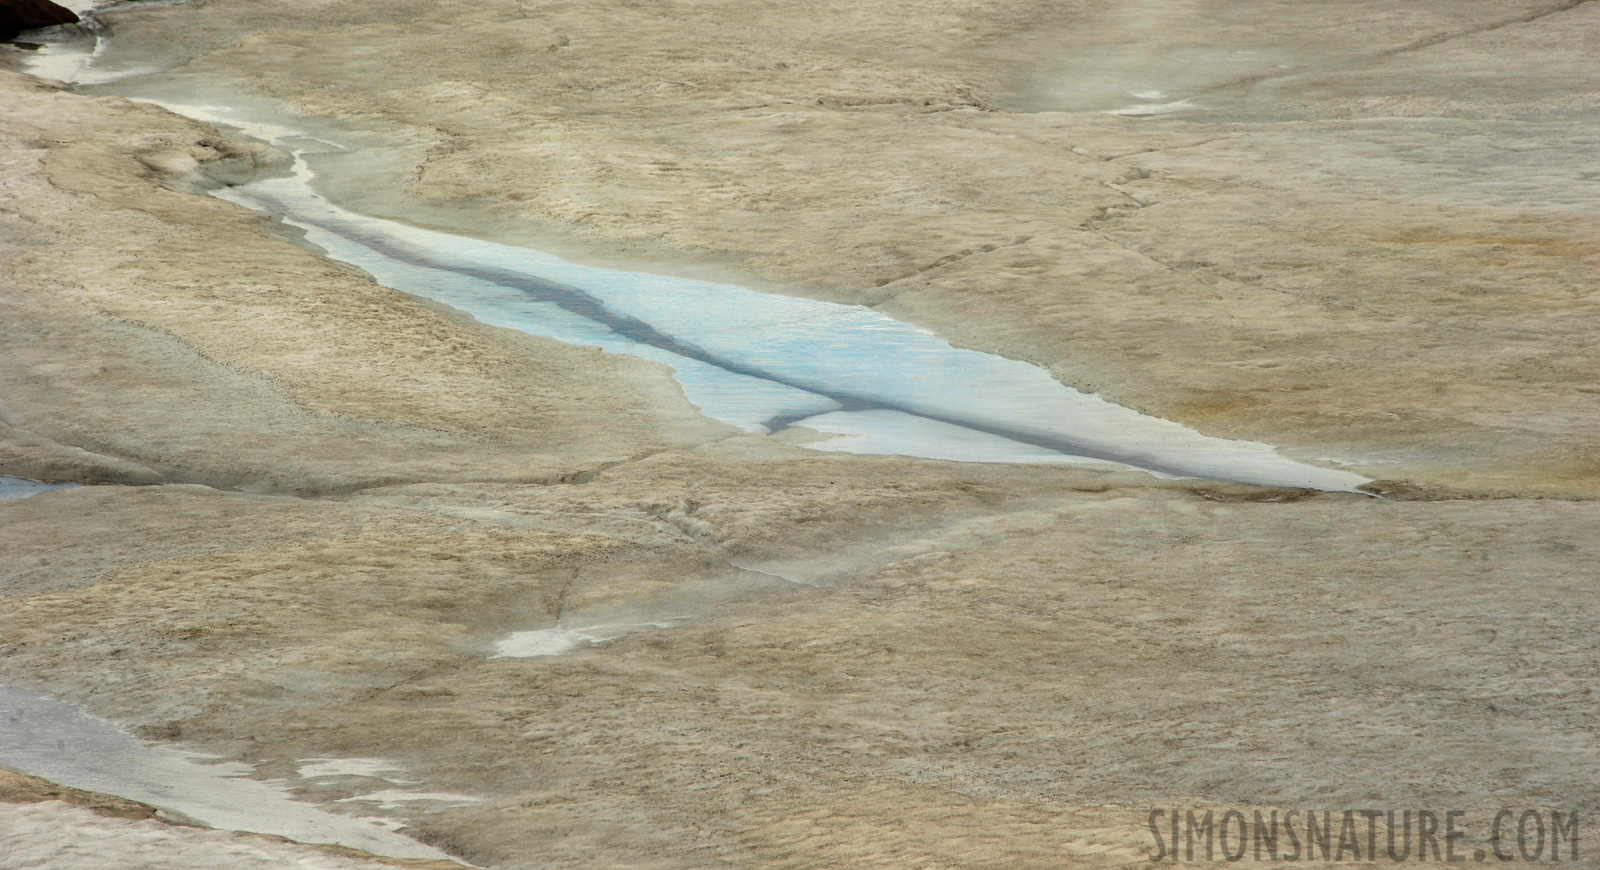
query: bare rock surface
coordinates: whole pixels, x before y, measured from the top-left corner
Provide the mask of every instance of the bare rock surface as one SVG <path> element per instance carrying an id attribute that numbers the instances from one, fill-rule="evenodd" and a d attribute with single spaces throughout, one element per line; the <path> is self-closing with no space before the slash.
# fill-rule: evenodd
<path id="1" fill-rule="evenodd" d="M 12 38 L 22 31 L 77 23 L 80 19 L 73 11 L 48 0 L 0 0 L 0 40 Z"/>
<path id="2" fill-rule="evenodd" d="M 1585 2 L 1467 2 L 1402 10 L 1381 2 L 1343 4 L 1331 21 L 1319 3 L 978 3 L 926 0 L 876 4 L 623 2 L 388 5 L 329 19 L 322 3 L 209 3 L 203 25 L 179 7 L 118 17 L 121 39 L 188 62 L 145 87 L 170 95 L 242 88 L 309 115 L 337 117 L 385 133 L 392 149 L 340 162 L 338 197 L 367 211 L 560 250 L 597 262 L 632 262 L 879 307 L 961 344 L 1041 364 L 1067 383 L 1212 434 L 1277 443 L 1309 458 L 1338 457 L 1372 477 L 1464 493 L 1594 492 L 1595 354 L 1596 183 L 1583 156 L 1595 150 L 1596 67 L 1588 61 L 1600 7 Z M 1193 107 L 1168 116 L 1109 115 L 1104 112 L 1187 101 Z"/>
<path id="3" fill-rule="evenodd" d="M 56 802 L 88 810 L 99 816 L 131 820 L 157 819 L 160 813 L 156 808 L 130 800 L 60 786 L 49 781 L 0 768 L 0 803 L 17 805 Z"/>
<path id="4" fill-rule="evenodd" d="M 1481 819 L 1513 805 L 1600 814 L 1600 748 L 1592 724 L 1600 655 L 1596 487 L 1593 132 L 1595 3 L 1465 2 L 1425 6 L 1292 4 L 547 2 L 329 4 L 217 1 L 112 12 L 106 61 L 170 65 L 168 73 L 115 87 L 199 100 L 236 91 L 334 124 L 373 147 L 319 163 L 337 200 L 369 212 L 609 263 L 737 280 L 765 289 L 877 305 L 963 344 L 1037 362 L 1064 381 L 1212 434 L 1263 440 L 1379 478 L 1385 498 L 1158 479 L 1142 474 L 821 454 L 707 421 L 660 366 L 487 327 L 319 257 L 263 218 L 199 193 L 205 184 L 282 166 L 281 154 L 155 108 L 0 73 L 0 474 L 90 484 L 0 502 L 0 685 L 46 691 L 146 736 L 239 761 L 329 809 L 395 803 L 411 834 L 486 867 L 1129 867 L 1149 864 L 1148 812 L 1155 807 L 1463 808 Z M 41 867 L 89 866 L 89 851 L 62 850 L 63 830 L 117 860 L 184 866 L 365 866 L 368 859 L 166 824 L 112 800 L 0 774 L 0 838 Z M 640 629 L 557 657 L 500 657 L 511 633 L 618 619 Z M 308 773 L 308 759 L 389 759 L 405 781 Z M 459 806 L 406 799 L 407 792 L 478 796 Z"/>
<path id="5" fill-rule="evenodd" d="M 228 160 L 271 163 L 272 155 L 217 138 L 215 130 L 122 100 L 94 101 L 6 76 L 5 135 L 17 146 L 4 151 L 9 254 L 0 266 L 11 291 L 0 302 L 7 310 L 4 423 L 17 442 L 0 467 L 13 476 L 61 476 L 54 469 L 92 464 L 75 476 L 135 482 L 157 479 L 268 491 L 323 491 L 420 479 L 554 479 L 647 452 L 723 436 L 731 430 L 700 417 L 664 368 L 477 324 L 464 316 L 376 285 L 366 276 L 261 233 L 262 218 L 216 200 L 156 184 L 159 171 L 178 182 L 203 163 Z"/>
<path id="6" fill-rule="evenodd" d="M 11 598 L 2 678 L 55 692 L 150 734 L 232 754 L 283 777 L 304 757 L 394 757 L 432 790 L 483 796 L 488 803 L 413 816 L 430 842 L 489 866 L 760 865 L 824 867 L 864 860 L 898 866 L 935 860 L 1022 866 L 1088 838 L 1083 860 L 1110 867 L 1144 861 L 1146 808 L 1201 798 L 1244 805 L 1415 805 L 1444 801 L 1479 813 L 1509 800 L 1593 810 L 1600 757 L 1585 732 L 1596 677 L 1593 504 L 1552 501 L 1384 502 L 1351 496 L 1241 501 L 1249 493 L 1115 486 L 1084 473 L 1063 475 L 1017 499 L 1018 480 L 875 460 L 806 489 L 778 485 L 804 473 L 791 463 L 720 457 L 720 485 L 686 485 L 683 460 L 656 459 L 575 488 L 468 484 L 373 491 L 332 504 L 298 500 L 303 540 L 266 549 L 195 552 L 109 571 L 95 585 Z M 495 638 L 628 598 L 646 619 L 683 613 L 662 587 L 740 579 L 722 553 L 779 555 L 813 526 L 835 544 L 820 554 L 869 553 L 817 585 L 716 602 L 685 623 L 549 659 L 492 658 Z M 157 493 L 119 487 L 105 495 L 77 489 L 34 496 L 39 511 L 95 496 L 102 518 L 146 512 Z M 278 501 L 196 491 L 159 495 L 183 514 L 280 512 Z M 324 537 L 317 518 L 366 507 L 360 535 Z M 341 781 L 307 787 L 321 801 L 358 799 L 364 786 Z M 873 465 L 898 465 L 899 491 L 876 480 Z M 939 504 L 928 492 L 965 492 L 967 505 Z M 583 516 L 587 531 L 552 531 Z"/>

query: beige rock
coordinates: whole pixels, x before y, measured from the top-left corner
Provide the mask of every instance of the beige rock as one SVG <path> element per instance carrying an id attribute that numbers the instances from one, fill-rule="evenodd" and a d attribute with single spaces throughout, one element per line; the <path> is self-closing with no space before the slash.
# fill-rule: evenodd
<path id="1" fill-rule="evenodd" d="M 817 454 L 700 418 L 661 367 L 487 328 L 312 255 L 279 227 L 194 190 L 275 155 L 147 106 L 74 94 L 0 73 L 0 473 L 110 483 L 0 502 L 0 683 L 48 691 L 150 736 L 248 762 L 330 807 L 371 789 L 357 781 L 300 779 L 303 758 L 393 758 L 420 790 L 483 796 L 478 806 L 402 810 L 424 840 L 492 867 L 1125 867 L 1149 864 L 1148 811 L 1160 807 L 1461 808 L 1480 823 L 1504 806 L 1600 812 L 1592 689 L 1598 677 L 1594 393 L 1592 106 L 1594 3 L 1343 4 L 1335 21 L 1324 4 L 706 3 L 217 3 L 118 11 L 105 61 L 187 63 L 138 87 L 197 96 L 250 87 L 373 147 L 321 165 L 337 198 L 371 212 L 612 263 L 741 280 L 762 288 L 879 305 L 962 343 L 1041 363 L 1063 380 L 1214 434 L 1257 438 L 1382 477 L 1389 499 L 1291 492 L 1087 471 Z M 551 658 L 495 658 L 508 633 L 619 617 L 673 623 Z M 69 821 L 128 855 L 178 838 L 189 857 L 238 854 L 235 839 L 73 814 Z M 1143 120 L 1101 112 L 1145 98 L 1123 92 L 1149 67 L 1202 110 Z M 60 806 L 0 809 L 32 855 L 59 843 Z"/>
<path id="2" fill-rule="evenodd" d="M 811 476 L 791 462 L 708 455 L 723 483 L 694 490 L 707 544 L 691 540 L 656 500 L 682 490 L 684 460 L 638 462 L 579 487 L 411 487 L 365 493 L 340 503 L 145 489 L 65 490 L 33 497 L 31 511 L 80 511 L 89 499 L 102 519 L 160 512 L 262 516 L 293 509 L 306 533 L 302 542 L 246 551 L 195 537 L 190 554 L 115 568 L 94 586 L 11 598 L 0 679 L 53 691 L 152 734 L 231 754 L 283 777 L 304 757 L 394 757 L 430 789 L 485 796 L 487 806 L 409 814 L 428 840 L 476 862 L 499 866 L 726 863 L 820 867 L 852 862 L 1034 865 L 1072 842 L 1092 867 L 1142 862 L 1148 808 L 1203 800 L 1232 805 L 1462 807 L 1480 815 L 1510 801 L 1589 810 L 1598 752 L 1583 734 L 1597 662 L 1593 628 L 1594 505 L 1555 501 L 1384 502 L 1352 496 L 1242 502 L 1230 492 L 1120 487 L 1097 492 L 1095 474 L 1025 484 L 926 462 L 898 493 L 875 480 L 875 466 L 908 477 L 908 463 L 857 459 L 855 473 L 787 493 L 778 482 Z M 548 626 L 559 601 L 575 611 L 630 595 L 646 615 L 667 586 L 738 577 L 719 554 L 776 554 L 815 523 L 833 527 L 831 556 L 877 539 L 876 554 L 816 588 L 710 601 L 689 622 L 552 659 L 488 658 L 490 641 L 515 628 Z M 316 518 L 366 508 L 359 534 L 323 538 Z M 354 797 L 351 784 L 306 786 L 319 801 Z M 123 545 L 104 536 L 82 546 L 114 560 Z M 930 503 L 932 492 L 967 493 L 965 503 Z M 863 535 L 875 517 L 896 523 Z"/>
<path id="3" fill-rule="evenodd" d="M 8 149 L 3 181 L 17 240 L 0 266 L 11 291 L 6 294 L 5 431 L 15 440 L 3 458 L 7 474 L 56 477 L 64 463 L 100 461 L 76 477 L 147 482 L 152 478 L 267 491 L 325 491 L 410 480 L 465 479 L 557 480 L 650 451 L 722 437 L 733 431 L 699 416 L 663 367 L 480 325 L 466 316 L 376 285 L 368 277 L 262 233 L 263 218 L 219 201 L 162 186 L 156 169 L 261 155 L 216 138 L 215 131 L 150 107 L 81 98 L 6 75 L 6 136 L 23 147 Z"/>
<path id="4" fill-rule="evenodd" d="M 607 261 L 738 280 L 758 287 L 878 306 L 968 346 L 1038 363 L 1069 384 L 1215 435 L 1266 441 L 1313 461 L 1332 456 L 1394 484 L 1468 493 L 1594 494 L 1596 185 L 1581 156 L 1592 151 L 1596 74 L 1587 50 L 1600 14 L 1591 3 L 1465 2 L 1423 9 L 1364 2 L 1342 5 L 1335 21 L 1316 3 L 973 3 L 948 0 L 864 4 L 563 2 L 367 7 L 330 20 L 321 3 L 209 3 L 203 26 L 179 7 L 115 17 L 128 53 L 166 51 L 192 60 L 140 89 L 174 95 L 250 91 L 298 111 L 377 129 L 394 147 L 382 158 L 329 159 L 335 196 L 368 212 Z M 1106 115 L 1152 82 L 1200 109 L 1156 120 Z"/>

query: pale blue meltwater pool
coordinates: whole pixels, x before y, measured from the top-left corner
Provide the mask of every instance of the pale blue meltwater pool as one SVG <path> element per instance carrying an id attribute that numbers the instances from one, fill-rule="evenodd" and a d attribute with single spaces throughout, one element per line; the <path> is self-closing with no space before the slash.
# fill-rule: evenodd
<path id="1" fill-rule="evenodd" d="M 577 265 L 537 251 L 408 226 L 347 211 L 318 194 L 302 154 L 336 147 L 275 123 L 255 123 L 221 107 L 166 104 L 176 112 L 233 127 L 297 155 L 294 173 L 216 192 L 223 199 L 278 216 L 334 258 L 358 267 L 386 286 L 451 305 L 488 324 L 662 362 L 671 367 L 689 399 L 706 415 L 757 434 L 799 425 L 834 437 L 808 443 L 812 450 L 913 456 L 946 460 L 1021 463 L 1084 463 L 1106 467 L 1131 467 L 1157 474 L 1326 490 L 1352 490 L 1368 480 L 1355 474 L 1290 460 L 1267 444 L 1211 438 L 1171 421 L 1150 417 L 1067 387 L 1036 366 L 986 353 L 957 349 L 928 331 L 866 308 L 756 292 L 738 286 Z"/>

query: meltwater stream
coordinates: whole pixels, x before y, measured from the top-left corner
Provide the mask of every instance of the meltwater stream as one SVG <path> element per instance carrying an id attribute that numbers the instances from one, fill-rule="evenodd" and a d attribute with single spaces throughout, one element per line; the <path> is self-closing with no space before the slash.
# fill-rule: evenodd
<path id="1" fill-rule="evenodd" d="M 162 103 L 178 113 L 236 128 L 296 155 L 292 173 L 214 192 L 221 198 L 277 216 L 336 259 L 358 266 L 384 285 L 451 305 L 489 324 L 663 362 L 671 366 L 690 400 L 707 415 L 755 433 L 799 425 L 837 437 L 805 446 L 824 451 L 905 455 L 946 460 L 1127 466 L 1167 476 L 1208 478 L 1272 486 L 1351 491 L 1368 480 L 1352 473 L 1304 464 L 1281 456 L 1268 444 L 1210 438 L 1171 421 L 1150 417 L 1066 387 L 1035 365 L 953 347 L 931 333 L 864 307 L 760 293 L 726 284 L 579 266 L 537 251 L 433 231 L 349 212 L 317 193 L 304 154 L 339 147 L 277 124 L 255 123 L 222 107 Z"/>

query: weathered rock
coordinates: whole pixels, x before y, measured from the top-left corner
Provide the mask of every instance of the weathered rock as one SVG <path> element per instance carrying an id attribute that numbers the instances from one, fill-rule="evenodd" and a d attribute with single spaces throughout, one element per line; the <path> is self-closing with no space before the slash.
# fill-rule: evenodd
<path id="1" fill-rule="evenodd" d="M 79 22 L 79 16 L 71 10 L 48 0 L 0 0 L 0 39 L 11 39 L 21 31 Z"/>
<path id="2" fill-rule="evenodd" d="M 64 787 L 43 779 L 0 768 L 0 803 L 29 804 L 56 801 L 87 809 L 100 816 L 137 820 L 158 818 L 159 810 L 146 804 L 113 796 Z"/>
<path id="3" fill-rule="evenodd" d="M 811 454 L 703 421 L 660 368 L 497 331 L 379 287 L 272 235 L 260 217 L 178 190 L 185 169 L 237 152 L 212 130 L 145 106 L 72 94 L 0 74 L 0 469 L 159 486 L 67 488 L 0 505 L 0 682 L 50 691 L 158 740 L 183 740 L 291 780 L 300 758 L 382 756 L 403 764 L 418 788 L 484 796 L 476 807 L 407 810 L 415 832 L 492 867 L 1147 867 L 1149 808 L 1201 802 L 1331 808 L 1537 806 L 1600 813 L 1600 743 L 1591 724 L 1600 666 L 1594 388 L 1592 109 L 1594 68 L 1585 50 L 1600 4 L 1349 2 L 1332 28 L 1324 4 L 1245 3 L 729 2 L 381 3 L 219 0 L 123 13 L 127 42 L 198 58 L 166 86 L 256 85 L 311 112 L 358 118 L 398 146 L 348 157 L 329 177 L 341 196 L 377 213 L 575 252 L 883 305 L 965 342 L 1047 364 L 1062 378 L 1205 428 L 1357 457 L 1406 499 L 1294 493 L 1077 471 Z M 1263 79 L 1214 63 L 1182 80 L 1213 101 L 1206 115 L 1142 122 L 1002 77 L 1031 63 L 1153 65 L 1192 42 L 1234 43 L 1278 39 Z M 493 658 L 496 640 L 613 608 L 677 623 L 549 660 Z M 43 809 L 21 805 L 17 855 L 60 852 Z M 120 856 L 155 822 L 91 818 Z M 364 786 L 296 780 L 307 800 L 342 801 Z"/>
<path id="4" fill-rule="evenodd" d="M 124 14 L 117 39 L 172 59 L 194 58 L 154 86 L 189 95 L 249 90 L 310 114 L 360 120 L 397 145 L 382 158 L 330 159 L 329 189 L 359 210 L 568 253 L 585 261 L 670 270 L 872 306 L 929 328 L 957 344 L 1039 363 L 1065 383 L 1213 435 L 1274 443 L 1313 461 L 1332 457 L 1369 476 L 1438 493 L 1587 495 L 1600 490 L 1592 433 L 1600 425 L 1591 376 L 1600 364 L 1600 320 L 1591 315 L 1600 183 L 1587 171 L 1600 69 L 1591 59 L 1600 3 L 1479 0 L 1405 7 L 1373 0 L 1341 4 L 1341 27 L 1323 27 L 1316 5 L 1200 0 L 1183 4 L 916 0 L 864 4 L 716 1 L 687 5 L 648 1 L 353 6 L 334 22 L 310 0 L 214 0 L 199 27 L 183 7 Z M 1194 109 L 1169 116 L 1118 116 L 1102 111 L 1188 100 Z"/>

